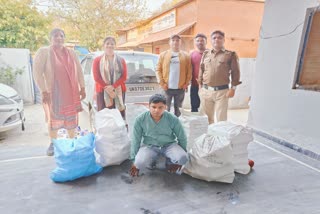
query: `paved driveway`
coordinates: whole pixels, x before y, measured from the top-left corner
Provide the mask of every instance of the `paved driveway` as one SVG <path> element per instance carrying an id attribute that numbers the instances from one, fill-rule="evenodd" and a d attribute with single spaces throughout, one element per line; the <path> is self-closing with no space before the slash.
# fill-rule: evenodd
<path id="1" fill-rule="evenodd" d="M 249 144 L 249 155 L 256 163 L 253 171 L 248 175 L 237 174 L 233 184 L 211 183 L 194 179 L 186 175 L 179 176 L 174 174 L 169 174 L 164 171 L 154 170 L 140 177 L 132 179 L 127 173 L 131 163 L 127 162 L 119 166 L 105 168 L 101 174 L 62 184 L 53 183 L 49 178 L 49 173 L 55 167 L 54 158 L 44 156 L 48 137 L 44 125 L 41 106 L 30 106 L 26 108 L 27 117 L 26 132 L 15 130 L 5 135 L 6 139 L 0 141 L 0 186 L 1 190 L 0 199 L 0 214 L 34 213 L 38 214 L 65 213 L 71 214 L 106 213 L 160 214 L 169 213 L 219 214 L 240 213 L 247 214 L 274 213 L 319 213 L 320 207 L 320 179 L 319 162 L 310 159 L 285 148 L 257 137 L 256 142 Z"/>

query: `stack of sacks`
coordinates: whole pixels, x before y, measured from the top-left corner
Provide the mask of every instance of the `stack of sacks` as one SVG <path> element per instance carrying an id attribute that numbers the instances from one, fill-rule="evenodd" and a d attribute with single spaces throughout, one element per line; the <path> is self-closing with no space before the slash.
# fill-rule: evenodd
<path id="1" fill-rule="evenodd" d="M 226 137 L 227 139 L 231 141 L 231 145 L 233 150 L 233 161 L 234 167 L 236 172 L 243 174 L 248 174 L 250 171 L 250 167 L 248 164 L 248 153 L 247 148 L 249 143 L 253 141 L 253 136 L 251 131 L 244 127 L 240 125 L 238 125 L 225 121 L 221 122 L 220 122 L 210 125 L 208 129 L 208 134 L 213 135 Z"/>
<path id="2" fill-rule="evenodd" d="M 196 139 L 196 140 L 189 152 L 189 160 L 185 166 L 183 172 L 195 178 L 208 181 L 214 181 L 228 183 L 232 183 L 235 177 L 233 164 L 232 163 L 232 149 L 229 141 L 226 137 L 215 136 L 207 134 L 203 134 L 203 135 Z"/>
<path id="3" fill-rule="evenodd" d="M 146 111 L 148 111 L 148 109 L 145 105 L 139 104 L 126 104 L 126 118 L 129 129 L 129 134 L 130 138 L 132 136 L 133 128 L 136 117 L 140 115 L 142 113 Z"/>
<path id="4" fill-rule="evenodd" d="M 62 182 L 71 181 L 81 177 L 89 176 L 102 171 L 102 167 L 96 164 L 94 153 L 94 136 L 92 132 L 84 136 L 77 139 L 53 139 L 55 159 L 57 165 L 56 169 L 51 172 L 50 177 L 54 182 Z"/>
<path id="5" fill-rule="evenodd" d="M 183 126 L 187 136 L 188 142 L 187 147 L 187 151 L 189 151 L 197 138 L 206 133 L 206 132 L 208 128 L 208 120 L 207 116 L 202 114 L 198 112 L 189 112 L 185 110 L 181 109 L 181 115 L 179 118 Z"/>
<path id="6" fill-rule="evenodd" d="M 113 165 L 119 165 L 125 160 L 129 158 L 130 148 L 130 144 L 125 123 L 120 113 L 117 109 L 108 109 L 106 108 L 96 113 L 95 116 L 96 137 L 95 142 L 96 147 L 95 150 L 96 160 L 102 167 Z"/>

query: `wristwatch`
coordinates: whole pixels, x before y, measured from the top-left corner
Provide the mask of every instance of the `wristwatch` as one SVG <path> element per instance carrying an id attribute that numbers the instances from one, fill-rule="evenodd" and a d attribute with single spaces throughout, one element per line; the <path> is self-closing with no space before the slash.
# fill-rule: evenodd
<path id="1" fill-rule="evenodd" d="M 235 90 L 236 88 L 236 86 L 233 86 L 230 88 Z"/>

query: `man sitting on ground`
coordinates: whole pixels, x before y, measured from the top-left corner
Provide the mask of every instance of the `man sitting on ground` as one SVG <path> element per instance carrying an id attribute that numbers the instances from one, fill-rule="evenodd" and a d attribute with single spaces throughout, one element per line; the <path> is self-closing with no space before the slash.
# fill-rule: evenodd
<path id="1" fill-rule="evenodd" d="M 185 132 L 179 119 L 173 114 L 166 111 L 166 96 L 159 94 L 152 95 L 149 100 L 149 111 L 143 113 L 136 118 L 133 129 L 133 135 L 131 147 L 131 159 L 133 162 L 130 172 L 131 176 L 138 176 L 140 171 L 143 171 L 147 168 L 152 168 L 155 164 L 157 160 L 161 155 L 167 157 L 166 165 L 169 172 L 173 173 L 179 171 L 181 168 L 188 160 L 186 151 L 187 139 Z"/>

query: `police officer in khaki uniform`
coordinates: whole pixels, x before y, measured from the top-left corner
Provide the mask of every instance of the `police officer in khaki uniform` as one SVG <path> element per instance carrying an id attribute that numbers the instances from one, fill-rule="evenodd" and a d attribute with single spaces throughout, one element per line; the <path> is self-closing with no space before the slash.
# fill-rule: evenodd
<path id="1" fill-rule="evenodd" d="M 201 108 L 205 113 L 208 117 L 209 123 L 210 124 L 214 123 L 214 119 L 215 113 L 217 121 L 226 121 L 227 119 L 228 99 L 234 96 L 237 85 L 241 84 L 240 79 L 240 72 L 238 58 L 237 54 L 235 52 L 229 51 L 224 48 L 225 38 L 225 33 L 219 30 L 212 32 L 211 39 L 213 49 L 204 51 L 200 64 L 200 68 L 198 80 L 200 89 L 199 94 L 201 102 Z M 231 75 L 231 84 L 229 88 L 230 80 Z"/>

